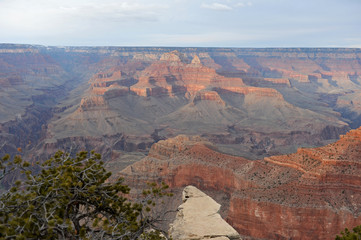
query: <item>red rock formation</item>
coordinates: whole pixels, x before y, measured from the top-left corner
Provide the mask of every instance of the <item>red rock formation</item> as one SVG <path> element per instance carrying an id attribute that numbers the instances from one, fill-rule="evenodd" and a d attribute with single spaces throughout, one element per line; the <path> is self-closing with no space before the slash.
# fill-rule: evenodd
<path id="1" fill-rule="evenodd" d="M 266 97 L 270 97 L 283 100 L 283 96 L 277 90 L 269 88 L 249 87 L 224 87 L 220 88 L 215 88 L 215 90 L 220 92 L 224 92 L 228 91 L 238 93 L 245 95 L 248 95 L 253 94 L 259 98 Z"/>
<path id="2" fill-rule="evenodd" d="M 129 134 L 140 138 L 144 135 L 153 140 L 151 135 L 161 129 L 154 141 L 182 134 L 201 134 L 221 146 L 223 151 L 249 156 L 253 158 L 291 151 L 296 146 L 305 144 L 320 145 L 324 140 L 335 139 L 339 132 L 344 132 L 350 121 L 355 128 L 360 125 L 361 113 L 359 101 L 360 67 L 359 59 L 361 54 L 359 49 L 242 49 L 196 48 L 174 48 L 69 47 L 52 47 L 0 44 L 0 121 L 2 125 L 1 139 L 9 139 L 11 146 L 21 145 L 29 150 L 45 141 L 61 140 L 69 136 L 89 137 L 110 134 Z M 28 147 L 29 139 L 33 144 Z"/>
<path id="3" fill-rule="evenodd" d="M 343 228 L 358 225 L 361 221 L 361 211 L 359 207 L 361 203 L 361 161 L 361 128 L 348 133 L 337 142 L 320 148 L 310 149 L 299 149 L 297 153 L 281 156 L 276 156 L 255 161 L 250 161 L 243 158 L 226 155 L 215 151 L 211 144 L 197 137 L 191 137 L 181 136 L 163 141 L 153 145 L 148 157 L 132 165 L 120 173 L 133 186 L 141 185 L 141 181 L 164 181 L 176 190 L 189 184 L 217 195 L 217 193 L 227 193 L 229 198 L 223 200 L 222 205 L 230 206 L 223 211 L 228 222 L 243 236 L 249 236 L 254 239 L 333 239 Z"/>
<path id="4" fill-rule="evenodd" d="M 120 129 L 127 130 L 126 134 L 151 134 L 162 125 L 162 138 L 174 137 L 178 134 L 202 134 L 217 143 L 231 145 L 229 151 L 233 154 L 245 153 L 252 158 L 286 152 L 295 145 L 306 143 L 311 144 L 320 144 L 326 139 L 337 138 L 338 134 L 332 133 L 346 130 L 347 124 L 343 122 L 340 115 L 314 100 L 307 97 L 291 86 L 291 81 L 282 75 L 282 71 L 288 71 L 293 74 L 300 74 L 307 79 L 308 84 L 317 77 L 322 77 L 321 71 L 313 74 L 301 73 L 303 60 L 288 61 L 276 59 L 274 64 L 267 58 L 260 58 L 260 62 L 267 67 L 259 66 L 248 59 L 242 59 L 231 51 L 215 53 L 170 51 L 170 52 L 147 53 L 143 56 L 138 52 L 116 53 L 98 63 L 101 70 L 91 77 L 89 89 L 81 95 L 83 100 L 64 105 L 73 107 L 63 115 L 47 130 L 56 138 L 63 135 L 65 128 L 74 135 L 84 136 L 88 133 L 99 135 L 104 134 L 104 130 L 117 133 Z M 255 70 L 255 76 L 245 83 L 242 78 L 221 76 L 221 72 L 242 73 L 245 78 Z M 310 60 L 305 60 L 306 69 L 320 69 Z M 97 128 L 87 130 L 82 128 L 92 126 L 96 123 Z M 120 55 L 124 57 L 120 59 L 112 57 Z M 130 57 L 125 61 L 124 56 Z M 77 115 L 80 111 L 85 114 Z M 301 102 L 297 99 L 301 95 Z M 79 111 L 73 112 L 78 107 Z M 280 145 L 283 149 L 279 150 Z"/>
<path id="5" fill-rule="evenodd" d="M 94 88 L 95 87 L 106 87 L 110 86 L 107 84 L 111 83 L 110 84 L 116 81 L 121 79 L 122 75 L 121 71 L 120 71 L 114 70 L 116 71 L 110 71 L 105 73 L 103 72 L 96 74 L 96 78 L 90 81 L 92 82 L 91 86 Z"/>
<path id="6" fill-rule="evenodd" d="M 198 91 L 195 96 L 193 102 L 208 100 L 209 101 L 214 101 L 222 105 L 225 105 L 225 102 L 224 102 L 216 91 Z"/>
<path id="7" fill-rule="evenodd" d="M 103 109 L 107 107 L 107 103 L 104 98 L 103 96 L 99 96 L 93 95 L 95 96 L 91 96 L 82 99 L 80 105 L 78 109 L 78 111 L 82 112 L 83 111 L 96 110 L 100 108 L 101 109 Z"/>
<path id="8" fill-rule="evenodd" d="M 223 77 L 217 74 L 214 69 L 204 66 L 197 55 L 194 56 L 193 60 L 188 64 L 183 55 L 181 58 L 179 52 L 175 51 L 176 52 L 167 53 L 162 56 L 159 61 L 154 63 L 139 74 L 139 82 L 131 87 L 131 91 L 134 91 L 137 95 L 146 96 L 168 95 L 177 94 L 182 94 L 189 93 L 192 97 L 197 91 L 214 86 L 226 86 L 230 85 L 243 86 L 243 83 L 241 79 L 233 78 L 232 79 Z"/>

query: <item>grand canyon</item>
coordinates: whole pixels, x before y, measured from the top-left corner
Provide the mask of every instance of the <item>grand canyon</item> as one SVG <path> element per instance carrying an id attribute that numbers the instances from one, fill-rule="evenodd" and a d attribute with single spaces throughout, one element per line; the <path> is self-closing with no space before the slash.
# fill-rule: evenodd
<path id="1" fill-rule="evenodd" d="M 19 154 L 31 161 L 45 160 L 59 149 L 72 153 L 82 150 L 94 150 L 102 154 L 114 175 L 123 177 L 136 193 L 147 181 L 166 182 L 178 198 L 185 186 L 192 184 L 222 204 L 221 215 L 244 239 L 331 239 L 346 227 L 352 227 L 361 224 L 360 200 L 361 120 L 361 49 L 353 48 L 218 48 L 122 47 L 55 47 L 31 45 L 0 44 L 0 154 Z M 173 209 L 181 203 L 177 200 L 166 205 Z"/>

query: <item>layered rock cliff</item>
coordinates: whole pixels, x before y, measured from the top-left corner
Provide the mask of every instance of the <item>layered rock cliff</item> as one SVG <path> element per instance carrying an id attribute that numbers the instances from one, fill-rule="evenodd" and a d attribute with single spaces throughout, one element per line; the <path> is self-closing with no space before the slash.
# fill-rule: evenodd
<path id="1" fill-rule="evenodd" d="M 299 145 L 318 145 L 335 138 L 349 129 L 348 124 L 332 106 L 319 101 L 320 96 L 316 88 L 311 92 L 297 89 L 313 88 L 313 82 L 297 79 L 296 75 L 312 76 L 316 77 L 320 68 L 313 60 L 298 59 L 297 54 L 273 57 L 256 54 L 252 57 L 239 50 L 223 50 L 185 49 L 178 49 L 167 52 L 163 49 L 156 51 L 152 49 L 142 57 L 141 49 L 120 49 L 113 48 L 105 51 L 109 56 L 99 63 L 104 68 L 90 78 L 88 88 L 69 104 L 61 103 L 63 111 L 51 121 L 46 133 L 48 141 L 55 142 L 66 136 L 74 137 L 123 135 L 130 136 L 148 137 L 147 146 L 158 139 L 170 138 L 182 134 L 200 135 L 217 144 L 226 152 L 255 158 L 293 151 Z M 113 137 L 113 141 L 118 141 Z"/>
<path id="2" fill-rule="evenodd" d="M 301 148 L 297 153 L 275 157 L 271 156 L 295 152 L 299 146 L 319 146 L 336 141 L 339 135 L 361 125 L 360 95 L 361 91 L 361 49 L 235 49 L 213 48 L 133 48 L 111 47 L 54 47 L 0 44 L 0 153 L 18 154 L 17 148 L 21 147 L 26 158 L 43 160 L 59 149 L 72 152 L 94 149 L 103 154 L 113 172 L 117 172 L 130 165 L 122 174 L 136 187 L 145 180 L 165 180 L 175 189 L 192 184 L 208 192 L 224 206 L 220 213 L 243 235 L 258 238 L 279 239 L 292 237 L 296 239 L 313 239 L 317 232 L 320 239 L 327 239 L 344 227 L 356 225 L 359 220 L 359 151 L 359 130 L 349 133 L 338 142 L 325 148 L 311 149 Z M 264 160 L 252 161 L 236 156 L 244 156 Z M 134 164 L 149 152 L 148 157 Z M 192 138 L 188 135 L 201 135 Z"/>
<path id="3" fill-rule="evenodd" d="M 149 156 L 127 168 L 119 174 L 125 177 L 132 186 L 138 186 L 145 181 L 164 181 L 176 191 L 189 184 L 193 185 L 204 191 L 209 192 L 211 196 L 224 196 L 220 203 L 225 206 L 221 213 L 226 219 L 242 236 L 254 239 L 331 239 L 344 228 L 358 225 L 361 220 L 360 202 L 361 196 L 360 162 L 361 156 L 361 128 L 348 133 L 335 143 L 320 148 L 300 149 L 294 154 L 270 157 L 263 160 L 251 161 L 243 158 L 227 155 L 219 152 L 208 142 L 198 137 L 188 137 L 182 136 L 157 143 L 152 146 Z"/>
<path id="4" fill-rule="evenodd" d="M 0 113 L 2 139 L 8 139 L 2 147 L 2 152 L 14 151 L 21 146 L 25 152 L 34 152 L 38 155 L 51 149 L 74 149 L 69 139 L 80 144 L 83 140 L 87 140 L 87 149 L 96 148 L 108 156 L 115 156 L 124 151 L 117 147 L 121 136 L 128 139 L 126 148 L 146 153 L 154 142 L 181 134 L 200 135 L 218 145 L 222 151 L 255 159 L 281 153 L 290 153 L 300 146 L 319 146 L 335 139 L 350 128 L 360 126 L 360 113 L 357 99 L 360 89 L 360 49 L 233 49 L 211 48 L 133 48 L 111 47 L 54 47 L 2 44 L 0 48 Z M 107 145 L 103 140 L 92 141 L 96 139 L 110 139 Z M 105 143 L 101 147 L 98 141 Z"/>

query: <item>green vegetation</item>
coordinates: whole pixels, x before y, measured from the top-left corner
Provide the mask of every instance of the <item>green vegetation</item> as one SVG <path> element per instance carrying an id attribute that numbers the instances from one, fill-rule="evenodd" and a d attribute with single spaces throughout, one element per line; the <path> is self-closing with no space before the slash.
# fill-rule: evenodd
<path id="1" fill-rule="evenodd" d="M 341 233 L 342 236 L 338 236 L 337 234 L 336 240 L 361 240 L 361 225 L 355 227 L 351 233 L 347 228 L 342 232 Z"/>
<path id="2" fill-rule="evenodd" d="M 78 153 L 74 159 L 64 152 L 57 152 L 54 156 L 42 164 L 38 163 L 33 166 L 17 155 L 12 161 L 8 154 L 0 162 L 0 183 L 4 182 L 10 176 L 21 176 L 10 189 L 0 194 L 0 239 L 165 239 L 156 227 L 159 218 L 152 216 L 152 209 L 157 199 L 168 194 L 163 191 L 168 187 L 163 184 L 159 186 L 155 184 L 151 184 L 149 189 L 143 191 L 143 200 L 136 203 L 129 202 L 127 195 L 130 190 L 128 186 L 124 185 L 122 179 L 107 181 L 111 175 L 104 167 L 100 154 L 83 152 Z"/>

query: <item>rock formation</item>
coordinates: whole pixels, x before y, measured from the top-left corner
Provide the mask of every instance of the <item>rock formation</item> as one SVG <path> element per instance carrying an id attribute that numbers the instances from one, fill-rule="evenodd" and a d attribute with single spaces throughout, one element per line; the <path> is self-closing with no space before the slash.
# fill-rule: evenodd
<path id="1" fill-rule="evenodd" d="M 42 161 L 59 149 L 67 151 L 92 150 L 102 153 L 115 173 L 130 165 L 123 173 L 131 183 L 138 184 L 147 179 L 163 179 L 176 190 L 190 184 L 211 192 L 213 198 L 222 203 L 224 216 L 242 235 L 272 239 L 282 238 L 313 239 L 318 232 L 319 238 L 328 239 L 345 227 L 356 225 L 360 219 L 358 207 L 359 203 L 359 130 L 346 134 L 339 142 L 321 149 L 297 148 L 303 146 L 319 146 L 336 141 L 339 135 L 361 125 L 361 75 L 361 49 L 253 49 L 195 48 L 51 47 L 9 44 L 0 44 L 0 153 L 19 154 L 16 148 L 21 147 L 24 158 Z M 263 160 L 251 161 L 238 156 Z M 149 152 L 148 157 L 132 165 Z"/>
<path id="2" fill-rule="evenodd" d="M 193 186 L 188 186 L 184 188 L 182 196 L 183 203 L 178 207 L 176 219 L 170 227 L 169 234 L 174 240 L 207 239 L 240 239 L 239 234 L 227 223 L 219 216 L 220 205 L 211 198 L 198 189 Z"/>
<path id="3" fill-rule="evenodd" d="M 320 148 L 308 149 L 302 148 L 293 154 L 269 157 L 262 160 L 252 161 L 242 158 L 228 155 L 218 152 L 212 144 L 197 137 L 190 138 L 185 136 L 160 142 L 152 146 L 149 156 L 122 171 L 120 175 L 124 176 L 131 185 L 135 187 L 146 181 L 164 181 L 177 192 L 186 185 L 193 185 L 201 189 L 212 193 L 211 197 L 224 196 L 220 203 L 224 206 L 228 206 L 222 213 L 227 221 L 243 236 L 255 239 L 333 239 L 343 228 L 359 225 L 361 218 L 361 212 L 359 207 L 361 203 L 360 179 L 361 163 L 361 127 L 348 133 L 335 143 Z"/>
<path id="4" fill-rule="evenodd" d="M 209 88 L 213 86 L 226 85 L 224 86 L 230 85 L 243 86 L 243 83 L 241 79 L 234 78 L 232 79 L 221 76 L 213 69 L 203 65 L 197 55 L 195 55 L 192 61 L 188 63 L 184 56 L 179 57 L 179 52 L 173 52 L 164 54 L 160 57 L 160 60 L 155 62 L 137 75 L 139 79 L 137 84 L 133 85 L 130 89 L 138 95 L 147 97 L 148 96 L 162 96 L 166 95 L 171 96 L 179 94 L 185 94 L 189 97 L 193 96 L 197 91 Z"/>
<path id="5" fill-rule="evenodd" d="M 281 55 L 274 59 L 269 59 L 266 53 L 261 54 L 253 52 L 254 57 L 244 56 L 245 52 L 224 50 L 216 52 L 196 52 L 180 49 L 165 52 L 160 50 L 142 55 L 134 49 L 127 49 L 134 52 L 114 52 L 118 49 L 110 49 L 111 57 L 105 56 L 104 60 L 95 65 L 102 69 L 90 78 L 88 88 L 70 101 L 60 103 L 62 111 L 54 117 L 45 134 L 51 137 L 52 141 L 61 140 L 65 134 L 72 137 L 103 136 L 122 135 L 143 137 L 148 136 L 149 141 L 174 137 L 179 134 L 200 135 L 220 145 L 222 150 L 230 153 L 250 157 L 254 159 L 275 154 L 292 152 L 297 146 L 305 144 L 320 145 L 324 142 L 335 138 L 349 129 L 348 124 L 331 106 L 319 101 L 319 93 L 309 91 L 315 81 L 323 77 L 330 79 L 312 60 L 300 60 L 295 56 L 286 61 Z M 337 70 L 331 78 L 341 77 L 341 71 Z M 298 75 L 306 77 L 307 81 L 298 79 Z M 301 85 L 306 83 L 311 86 Z"/>
<path id="6" fill-rule="evenodd" d="M 67 150 L 71 144 L 68 139 L 87 139 L 89 149 L 97 148 L 107 155 L 117 155 L 119 149 L 110 144 L 99 145 L 97 141 L 91 144 L 93 137 L 111 139 L 112 144 L 121 141 L 117 136 L 127 136 L 130 145 L 139 146 L 130 148 L 147 152 L 151 144 L 161 139 L 171 138 L 180 134 L 201 135 L 219 146 L 222 151 L 255 159 L 282 153 L 289 153 L 303 145 L 319 146 L 335 138 L 349 129 L 360 125 L 359 95 L 360 91 L 360 51 L 356 49 L 230 49 L 164 48 L 132 48 L 110 47 L 96 48 L 54 47 L 2 44 L 0 48 L 0 119 L 1 139 L 7 139 L 1 146 L 1 152 L 16 152 L 16 147 L 22 147 L 25 152 L 42 152 L 39 146 L 44 145 Z"/>
<path id="7" fill-rule="evenodd" d="M 147 152 L 152 144 L 160 139 L 172 138 L 180 134 L 200 135 L 218 145 L 223 151 L 256 159 L 277 154 L 294 152 L 298 146 L 307 145 L 316 146 L 324 144 L 353 127 L 359 126 L 361 113 L 358 98 L 360 90 L 359 64 L 357 60 L 360 54 L 357 49 L 219 49 L 173 48 L 132 48 L 108 47 L 98 48 L 54 47 L 2 44 L 0 48 L 0 138 L 4 140 L 0 152 L 16 153 L 17 147 L 22 147 L 23 152 L 37 155 L 59 149 L 75 149 L 69 139 L 73 139 L 79 144 L 86 139 L 88 150 L 95 148 L 107 156 L 118 156 L 125 149 Z M 127 147 L 118 148 L 119 136 L 127 138 Z M 109 139 L 109 144 L 99 144 L 98 139 Z"/>

